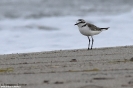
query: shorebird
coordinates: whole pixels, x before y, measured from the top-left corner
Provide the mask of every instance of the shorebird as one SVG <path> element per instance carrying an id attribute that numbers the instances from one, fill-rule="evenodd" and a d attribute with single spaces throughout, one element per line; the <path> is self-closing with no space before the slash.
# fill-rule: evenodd
<path id="1" fill-rule="evenodd" d="M 88 46 L 88 50 L 91 49 L 92 49 L 94 40 L 93 37 L 93 35 L 96 35 L 100 33 L 104 30 L 108 30 L 109 27 L 105 28 L 101 28 L 96 26 L 93 24 L 89 23 L 82 19 L 78 19 L 77 23 L 74 25 L 77 25 L 80 32 L 82 34 L 88 37 L 89 42 Z M 91 35 L 92 41 L 91 48 L 89 48 L 90 46 L 90 40 L 91 42 L 90 37 Z"/>

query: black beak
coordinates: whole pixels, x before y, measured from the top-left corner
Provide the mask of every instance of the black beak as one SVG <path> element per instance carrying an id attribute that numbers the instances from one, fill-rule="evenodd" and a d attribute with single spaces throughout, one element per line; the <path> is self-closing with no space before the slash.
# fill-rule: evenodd
<path id="1" fill-rule="evenodd" d="M 74 24 L 76 25 L 80 24 L 78 23 Z"/>

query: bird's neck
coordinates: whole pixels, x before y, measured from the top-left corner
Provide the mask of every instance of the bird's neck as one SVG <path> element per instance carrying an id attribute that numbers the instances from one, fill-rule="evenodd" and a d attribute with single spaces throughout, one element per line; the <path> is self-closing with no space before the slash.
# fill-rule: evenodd
<path id="1" fill-rule="evenodd" d="M 81 23 L 77 25 L 79 26 L 77 27 L 81 28 L 85 25 L 87 24 L 85 23 Z"/>

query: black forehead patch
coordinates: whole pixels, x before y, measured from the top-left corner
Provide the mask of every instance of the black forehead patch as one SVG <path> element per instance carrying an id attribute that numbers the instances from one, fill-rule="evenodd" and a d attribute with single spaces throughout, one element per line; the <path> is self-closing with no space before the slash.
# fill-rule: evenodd
<path id="1" fill-rule="evenodd" d="M 85 22 L 83 19 L 78 19 L 78 21 Z"/>
<path id="2" fill-rule="evenodd" d="M 78 21 L 83 21 L 83 19 L 78 19 Z"/>
<path id="3" fill-rule="evenodd" d="M 86 22 L 82 19 L 78 19 L 78 20 L 80 23 L 84 23 Z"/>

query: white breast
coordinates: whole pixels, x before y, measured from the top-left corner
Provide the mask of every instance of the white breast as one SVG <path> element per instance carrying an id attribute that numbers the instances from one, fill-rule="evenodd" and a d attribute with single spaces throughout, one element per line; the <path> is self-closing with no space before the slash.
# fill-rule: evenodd
<path id="1" fill-rule="evenodd" d="M 83 27 L 79 27 L 79 29 L 80 33 L 86 36 L 90 36 L 99 34 L 101 31 L 93 31 L 87 26 Z"/>

